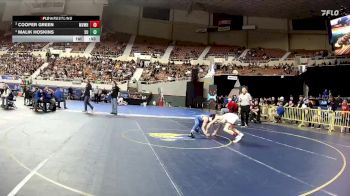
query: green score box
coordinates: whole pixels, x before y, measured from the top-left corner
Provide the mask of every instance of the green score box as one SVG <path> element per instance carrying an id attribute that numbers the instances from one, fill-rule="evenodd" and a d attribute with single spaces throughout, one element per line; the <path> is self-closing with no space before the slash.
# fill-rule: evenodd
<path id="1" fill-rule="evenodd" d="M 100 28 L 90 28 L 90 35 L 100 35 Z"/>

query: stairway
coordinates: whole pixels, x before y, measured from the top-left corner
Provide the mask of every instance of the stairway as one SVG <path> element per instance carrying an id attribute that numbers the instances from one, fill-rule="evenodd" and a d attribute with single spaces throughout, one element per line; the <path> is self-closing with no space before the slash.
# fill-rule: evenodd
<path id="1" fill-rule="evenodd" d="M 245 49 L 239 57 L 239 59 L 243 58 L 244 59 L 245 58 L 247 54 L 250 49 Z"/>
<path id="2" fill-rule="evenodd" d="M 211 47 L 212 46 L 207 46 L 203 51 L 199 57 L 198 60 L 203 60 L 209 52 Z"/>
<path id="3" fill-rule="evenodd" d="M 141 78 L 143 71 L 143 69 L 141 68 L 137 68 L 132 77 L 130 81 L 135 81 L 133 80 L 139 81 L 140 77 Z"/>
<path id="4" fill-rule="evenodd" d="M 86 49 L 85 48 L 84 54 L 91 54 L 91 53 L 93 50 L 96 44 L 96 42 L 91 42 L 93 43 L 89 43 L 89 44 Z"/>
<path id="5" fill-rule="evenodd" d="M 287 52 L 287 53 L 283 55 L 280 59 L 280 61 L 282 61 L 286 60 L 291 53 L 292 52 Z"/>
<path id="6" fill-rule="evenodd" d="M 122 56 L 125 57 L 129 57 L 132 51 L 132 49 L 136 36 L 137 35 L 132 35 L 130 38 L 128 43 L 124 51 Z"/>
<path id="7" fill-rule="evenodd" d="M 171 53 L 175 46 L 173 45 L 169 45 L 161 59 L 161 61 L 169 61 Z"/>
<path id="8" fill-rule="evenodd" d="M 50 64 L 46 62 L 47 63 L 45 63 L 32 74 L 29 78 L 29 79 L 33 79 L 39 76 L 40 72 L 40 70 L 42 70 L 48 66 Z"/>
<path id="9" fill-rule="evenodd" d="M 49 43 L 42 48 L 43 50 L 47 50 L 53 43 L 54 42 L 51 42 Z"/>

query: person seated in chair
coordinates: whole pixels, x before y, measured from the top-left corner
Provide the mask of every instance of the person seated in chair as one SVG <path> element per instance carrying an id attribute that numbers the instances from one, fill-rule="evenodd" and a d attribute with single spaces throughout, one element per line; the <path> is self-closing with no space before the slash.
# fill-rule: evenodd
<path id="1" fill-rule="evenodd" d="M 57 87 L 54 94 L 55 99 L 58 104 L 58 108 L 61 108 L 60 104 L 62 101 L 64 105 L 64 109 L 67 109 L 66 105 L 66 101 L 65 99 L 63 90 L 59 87 Z"/>
<path id="2" fill-rule="evenodd" d="M 34 106 L 35 112 L 38 112 L 39 105 L 42 101 L 43 93 L 42 89 L 38 88 L 36 88 L 34 94 L 33 98 L 34 104 L 33 102 Z"/>
<path id="3" fill-rule="evenodd" d="M 4 89 L 1 95 L 2 103 L 2 107 L 6 107 L 4 106 L 7 105 L 9 101 L 9 100 L 13 99 L 13 96 L 12 91 L 7 84 L 5 84 Z"/>
<path id="4" fill-rule="evenodd" d="M 253 104 L 252 104 L 250 109 L 251 111 L 251 120 L 255 123 L 261 123 L 260 119 L 261 111 L 260 106 L 258 100 L 255 100 Z"/>
<path id="5" fill-rule="evenodd" d="M 56 102 L 55 101 L 54 94 L 53 90 L 48 88 L 49 87 L 45 87 L 43 93 L 43 97 L 42 97 L 44 105 L 44 111 L 47 111 L 47 103 L 51 104 L 50 105 L 50 109 L 52 105 L 53 106 L 54 106 Z"/>

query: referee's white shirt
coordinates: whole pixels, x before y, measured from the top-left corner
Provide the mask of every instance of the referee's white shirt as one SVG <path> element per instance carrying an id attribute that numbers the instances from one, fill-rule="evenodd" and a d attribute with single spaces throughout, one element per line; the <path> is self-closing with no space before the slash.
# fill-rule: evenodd
<path id="1" fill-rule="evenodd" d="M 249 93 L 243 94 L 243 93 L 239 95 L 239 101 L 241 106 L 246 106 L 250 105 L 250 103 L 252 99 L 250 94 Z"/>

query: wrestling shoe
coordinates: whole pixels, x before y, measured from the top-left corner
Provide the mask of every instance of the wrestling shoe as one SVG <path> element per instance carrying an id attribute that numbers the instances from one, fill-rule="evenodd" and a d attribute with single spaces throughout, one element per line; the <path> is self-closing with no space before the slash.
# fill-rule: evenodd
<path id="1" fill-rule="evenodd" d="M 242 132 L 241 134 L 240 134 L 231 142 L 236 143 L 237 143 L 241 140 L 244 135 Z"/>
<path id="2" fill-rule="evenodd" d="M 192 131 L 189 135 L 189 137 L 194 138 L 195 138 L 195 136 Z"/>

